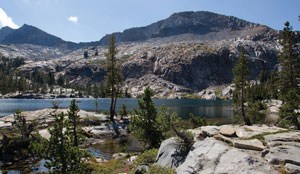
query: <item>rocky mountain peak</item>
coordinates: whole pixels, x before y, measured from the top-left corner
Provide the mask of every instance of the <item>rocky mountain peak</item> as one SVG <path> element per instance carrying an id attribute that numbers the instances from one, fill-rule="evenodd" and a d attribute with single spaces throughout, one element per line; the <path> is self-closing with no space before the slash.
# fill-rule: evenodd
<path id="1" fill-rule="evenodd" d="M 65 42 L 61 39 L 55 36 L 49 34 L 35 27 L 30 25 L 24 24 L 24 25 L 7 36 L 5 38 L 3 41 L 3 43 L 10 44 L 31 44 L 48 46 L 52 46 L 58 43 L 62 43 Z"/>
<path id="2" fill-rule="evenodd" d="M 0 32 L 7 31 L 14 31 L 16 29 L 13 29 L 7 26 L 5 26 L 1 28 L 0 31 Z"/>
<path id="3" fill-rule="evenodd" d="M 261 25 L 253 23 L 231 16 L 227 16 L 215 13 L 204 11 L 195 12 L 191 11 L 187 12 L 183 12 L 175 13 L 166 19 L 157 22 L 144 27 L 133 28 L 122 31 L 124 32 L 113 33 L 116 37 L 117 42 L 145 41 L 149 39 L 156 38 L 160 38 L 174 36 L 183 34 L 187 34 L 204 35 L 215 32 L 228 31 L 237 31 L 247 29 Z M 109 38 L 111 34 L 110 34 L 103 37 L 100 41 L 101 45 L 106 45 Z"/>
<path id="4" fill-rule="evenodd" d="M 31 25 L 26 24 L 22 24 L 24 25 L 20 27 L 19 30 L 33 30 L 41 32 L 43 32 L 43 31 L 36 27 Z"/>
<path id="5" fill-rule="evenodd" d="M 239 56 L 239 51 L 242 46 L 245 50 L 245 54 L 249 60 L 250 79 L 256 79 L 258 75 L 261 71 L 270 72 L 276 67 L 279 46 L 277 40 L 279 32 L 266 26 L 253 23 L 234 17 L 222 15 L 210 12 L 200 11 L 202 12 L 187 12 L 175 13 L 166 19 L 157 22 L 144 27 L 132 28 L 119 33 L 114 33 L 118 44 L 118 56 L 122 61 L 122 72 L 128 92 L 135 97 L 139 96 L 145 86 L 149 86 L 154 90 L 158 97 L 164 97 L 177 98 L 184 97 L 185 94 L 193 92 L 198 96 L 198 92 L 209 87 L 219 86 L 231 83 L 232 79 L 232 69 Z M 29 25 L 24 25 L 6 37 L 5 41 L 13 37 L 19 43 L 33 43 L 56 45 L 63 43 L 60 48 L 31 45 L 0 45 L 0 51 L 9 55 L 13 52 L 18 56 L 39 59 L 47 57 L 52 60 L 44 61 L 39 61 L 25 65 L 19 69 L 22 72 L 29 72 L 33 69 L 38 68 L 45 72 L 55 72 L 57 77 L 60 73 L 73 84 L 85 86 L 87 84 L 96 84 L 101 83 L 106 73 L 103 67 L 107 43 L 109 35 L 102 38 L 100 42 L 80 43 L 78 44 L 65 42 L 58 38 Z M 89 57 L 83 58 L 84 51 L 88 51 Z M 72 46 L 73 50 L 64 49 Z M 54 57 L 59 57 L 59 59 L 51 59 Z M 98 51 L 97 55 L 94 53 Z"/>
<path id="6" fill-rule="evenodd" d="M 251 26 L 256 25 L 256 24 L 231 16 L 227 16 L 211 12 L 205 11 L 200 11 L 198 12 L 185 12 L 175 13 L 162 23 L 167 24 L 171 25 L 167 27 L 179 26 L 187 28 L 194 27 L 199 27 L 200 32 L 195 31 L 197 32 L 195 33 L 203 34 L 203 32 L 201 32 L 201 28 L 205 28 L 209 31 L 216 31 L 224 29 L 237 30 L 247 27 Z M 166 27 L 168 26 L 163 26 Z"/>
<path id="7" fill-rule="evenodd" d="M 15 30 L 7 26 L 4 27 L 3 26 L 0 30 L 0 42 L 8 35 L 14 31 Z"/>
<path id="8" fill-rule="evenodd" d="M 45 46 L 59 46 L 66 43 L 66 41 L 65 41 L 60 38 L 53 35 L 47 33 L 41 30 L 36 27 L 26 24 L 23 25 L 23 26 L 18 29 L 11 31 L 7 34 L 3 35 L 3 39 L 1 40 L 0 41 L 2 44 L 29 44 Z"/>

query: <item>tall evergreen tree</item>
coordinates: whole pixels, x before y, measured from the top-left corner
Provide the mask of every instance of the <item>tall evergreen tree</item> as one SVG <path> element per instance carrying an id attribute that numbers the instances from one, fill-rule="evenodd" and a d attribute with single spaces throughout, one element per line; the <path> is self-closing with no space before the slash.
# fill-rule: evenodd
<path id="1" fill-rule="evenodd" d="M 114 118 L 114 117 L 116 113 L 116 107 L 117 99 L 119 95 L 121 86 L 122 78 L 120 65 L 116 57 L 117 51 L 115 43 L 115 39 L 114 35 L 112 35 L 109 42 L 109 46 L 108 51 L 106 54 L 106 63 L 105 68 L 107 73 L 105 78 L 106 84 L 109 90 L 111 99 L 110 108 L 110 119 L 113 125 L 115 131 L 117 135 L 119 134 Z"/>
<path id="2" fill-rule="evenodd" d="M 233 94 L 234 114 L 239 118 L 241 114 L 243 121 L 244 121 L 246 125 L 251 125 L 251 121 L 246 115 L 245 103 L 246 101 L 246 90 L 248 83 L 248 75 L 249 73 L 247 64 L 247 60 L 244 54 L 244 52 L 245 51 L 241 50 L 239 58 L 236 64 L 233 69 L 233 82 L 235 85 L 235 89 L 233 93 Z"/>
<path id="3" fill-rule="evenodd" d="M 69 108 L 68 115 L 68 119 L 69 123 L 67 128 L 70 135 L 73 146 L 78 147 L 80 142 L 81 141 L 83 136 L 82 137 L 82 132 L 81 128 L 79 124 L 80 120 L 80 115 L 79 117 L 78 113 L 80 110 L 76 103 L 76 100 L 72 100 L 70 105 Z"/>
<path id="4" fill-rule="evenodd" d="M 144 91 L 144 93 L 142 97 L 142 100 L 139 100 L 138 103 L 140 109 L 139 110 L 135 110 L 135 114 L 132 118 L 131 121 L 131 125 L 130 125 L 133 132 L 137 138 L 145 143 L 148 147 L 149 148 L 155 148 L 159 147 L 160 143 L 163 138 L 163 133 L 161 129 L 161 126 L 158 120 L 157 110 L 151 98 L 153 96 L 153 92 L 148 86 Z"/>
<path id="5" fill-rule="evenodd" d="M 283 31 L 280 32 L 280 43 L 282 47 L 279 57 L 280 67 L 280 73 L 279 71 L 280 79 L 280 97 L 283 102 L 283 104 L 280 109 L 280 113 L 281 117 L 292 121 L 293 124 L 300 130 L 300 124 L 298 118 L 300 113 L 295 111 L 300 109 L 300 86 L 299 88 L 300 80 L 300 63 L 299 50 L 299 46 L 296 39 L 296 35 L 289 23 L 290 22 L 286 22 Z"/>

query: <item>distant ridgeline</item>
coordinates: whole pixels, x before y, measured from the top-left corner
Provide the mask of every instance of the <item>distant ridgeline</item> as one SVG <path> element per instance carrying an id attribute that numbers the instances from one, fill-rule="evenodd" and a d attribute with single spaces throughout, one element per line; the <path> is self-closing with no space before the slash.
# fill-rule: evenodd
<path id="1" fill-rule="evenodd" d="M 104 77 L 106 73 L 103 67 L 109 37 L 113 34 L 116 39 L 118 52 L 117 56 L 122 62 L 122 72 L 127 92 L 137 96 L 143 91 L 143 86 L 150 86 L 158 97 L 183 97 L 189 93 L 195 93 L 212 86 L 230 84 L 232 80 L 232 69 L 239 56 L 239 49 L 244 48 L 246 57 L 249 61 L 250 79 L 255 81 L 261 72 L 270 73 L 277 68 L 279 48 L 278 40 L 279 32 L 266 26 L 250 22 L 231 16 L 227 16 L 205 11 L 198 12 L 184 12 L 176 13 L 165 19 L 143 27 L 130 28 L 120 32 L 109 34 L 95 42 L 77 43 L 69 42 L 45 32 L 35 27 L 26 24 L 16 30 L 6 27 L 0 29 L 0 52 L 9 57 L 21 57 L 37 62 L 17 68 L 22 77 L 30 81 L 32 77 L 28 74 L 35 73 L 37 85 L 41 89 L 53 84 L 63 84 L 82 89 L 87 89 L 90 95 L 96 86 L 104 91 Z M 37 90 L 38 87 L 33 87 L 29 85 L 31 90 Z M 43 81 L 37 77 L 46 75 Z M 53 62 L 52 58 L 59 58 Z"/>

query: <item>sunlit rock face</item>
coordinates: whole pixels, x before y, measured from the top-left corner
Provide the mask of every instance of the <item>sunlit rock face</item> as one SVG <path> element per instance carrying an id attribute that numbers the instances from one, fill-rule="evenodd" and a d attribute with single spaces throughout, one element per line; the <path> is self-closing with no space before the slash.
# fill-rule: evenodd
<path id="1" fill-rule="evenodd" d="M 221 15 L 209 12 L 184 12 L 173 14 L 168 18 L 144 27 L 128 29 L 121 33 L 115 33 L 118 51 L 117 58 L 120 59 L 123 77 L 125 84 L 122 86 L 127 89 L 133 96 L 139 96 L 145 86 L 150 86 L 154 91 L 158 97 L 180 98 L 187 93 L 197 93 L 207 88 L 231 83 L 232 79 L 232 69 L 239 56 L 239 52 L 243 48 L 249 64 L 250 79 L 256 79 L 258 75 L 261 71 L 269 72 L 276 69 L 277 61 L 277 56 L 279 51 L 278 36 L 278 32 L 266 26 L 253 23 L 234 17 Z M 62 75 L 67 79 L 69 83 L 75 85 L 98 84 L 103 81 L 106 73 L 104 67 L 107 48 L 106 44 L 109 34 L 96 42 L 82 43 L 76 44 L 63 41 L 53 36 L 52 39 L 45 39 L 45 43 L 49 40 L 49 44 L 44 44 L 37 42 L 32 42 L 15 44 L 0 45 L 0 52 L 9 57 L 15 57 L 19 56 L 24 57 L 28 60 L 19 70 L 25 73 L 37 69 L 42 71 L 55 73 L 55 77 Z M 36 32 L 38 36 L 50 36 L 31 26 L 24 25 L 26 31 L 30 29 Z M 1 35 L 5 36 L 2 42 L 16 31 L 10 33 L 6 31 Z M 84 59 L 83 52 L 88 51 L 88 57 Z M 213 95 L 207 98 L 215 98 Z"/>

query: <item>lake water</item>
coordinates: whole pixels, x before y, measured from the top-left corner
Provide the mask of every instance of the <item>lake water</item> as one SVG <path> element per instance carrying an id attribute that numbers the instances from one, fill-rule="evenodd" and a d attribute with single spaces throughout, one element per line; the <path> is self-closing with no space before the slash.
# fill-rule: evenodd
<path id="1" fill-rule="evenodd" d="M 157 107 L 164 106 L 172 112 L 176 112 L 180 117 L 184 118 L 188 118 L 190 112 L 196 115 L 202 116 L 206 118 L 213 119 L 231 120 L 232 116 L 231 101 L 217 100 L 186 99 L 185 99 L 152 99 Z M 68 108 L 72 99 L 69 98 L 65 99 L 0 99 L 0 116 L 3 116 L 15 113 L 16 109 L 19 109 L 23 111 L 29 111 L 42 109 L 46 108 L 50 108 L 53 106 L 53 102 L 59 103 L 59 107 Z M 96 111 L 95 99 L 85 98 L 76 99 L 76 100 L 80 109 L 88 111 Z M 131 98 L 123 98 L 119 99 L 118 98 L 117 107 L 118 110 L 122 104 L 126 105 L 128 111 L 132 111 L 136 108 L 138 108 L 138 100 Z M 98 111 L 108 111 L 110 104 L 110 98 L 99 98 L 98 101 Z"/>
<path id="2" fill-rule="evenodd" d="M 157 107 L 164 106 L 172 112 L 176 112 L 180 117 L 184 118 L 188 118 L 189 114 L 192 113 L 196 115 L 202 116 L 210 120 L 221 122 L 225 123 L 232 122 L 232 116 L 231 101 L 215 100 L 186 99 L 152 99 Z M 72 99 L 66 98 L 68 99 L 4 99 L 0 99 L 0 117 L 3 116 L 15 113 L 16 109 L 19 109 L 25 111 L 29 111 L 47 108 L 51 108 L 53 106 L 53 102 L 59 103 L 59 107 L 68 108 Z M 112 140 L 109 145 L 105 144 L 95 145 L 89 149 L 93 154 L 95 156 L 99 155 L 102 156 L 107 156 L 107 160 L 111 154 L 118 150 L 119 146 L 117 146 Z M 79 108 L 83 110 L 91 111 L 95 111 L 95 99 L 83 98 L 81 99 L 77 99 Z M 128 111 L 132 111 L 136 108 L 138 108 L 138 100 L 131 98 L 123 98 L 118 100 L 117 105 L 117 109 L 124 104 L 127 106 Z M 99 99 L 98 100 L 99 105 L 98 110 L 101 111 L 105 111 L 109 110 L 110 100 L 109 98 Z M 11 170 L 7 173 L 12 174 L 20 173 L 20 170 Z M 2 173 L 0 168 L 0 174 Z M 113 144 L 114 146 L 110 145 Z"/>

